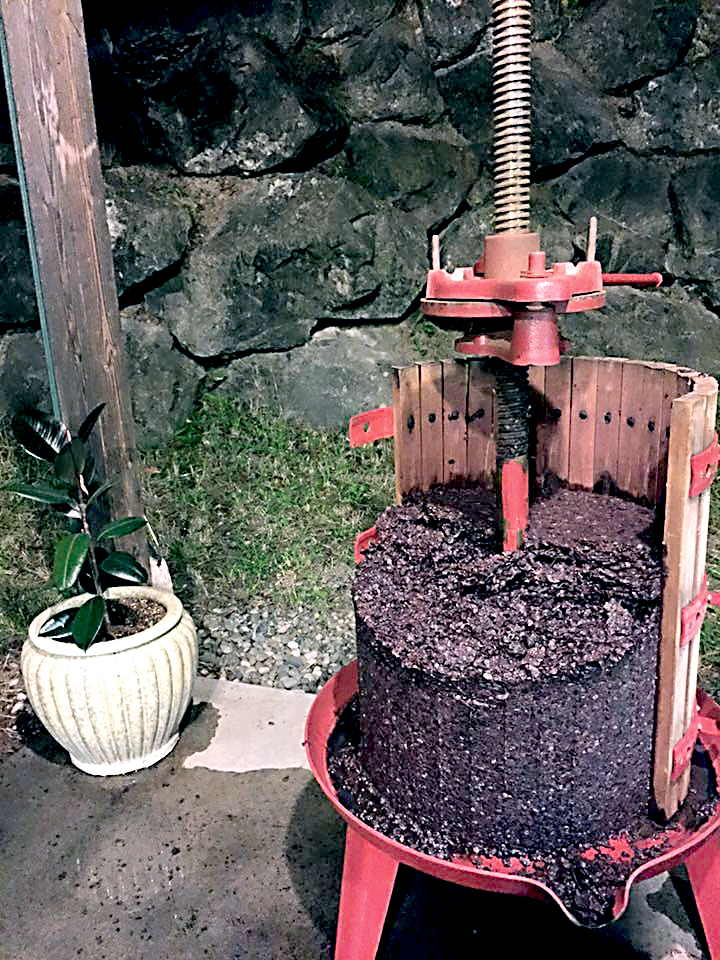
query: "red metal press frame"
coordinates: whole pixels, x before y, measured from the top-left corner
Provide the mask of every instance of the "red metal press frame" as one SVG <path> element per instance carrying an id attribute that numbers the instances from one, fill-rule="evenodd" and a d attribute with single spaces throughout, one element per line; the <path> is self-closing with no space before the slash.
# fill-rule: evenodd
<path id="1" fill-rule="evenodd" d="M 594 259 L 597 221 L 592 217 L 588 237 L 588 259 L 579 263 L 557 262 L 547 269 L 545 252 L 538 249 L 539 237 L 533 232 L 514 232 L 488 235 L 484 240 L 484 255 L 471 267 L 460 267 L 450 272 L 440 268 L 439 237 L 433 241 L 433 264 L 427 275 L 426 295 L 421 304 L 422 312 L 431 317 L 451 318 L 460 326 L 487 318 L 507 319 L 511 335 L 470 332 L 456 342 L 457 352 L 470 357 L 494 357 L 518 367 L 553 366 L 560 362 L 561 342 L 557 321 L 558 315 L 591 310 L 604 306 L 606 301 L 604 284 L 661 285 L 662 274 L 603 274 L 600 263 Z M 523 469 L 526 458 L 525 454 L 511 462 L 500 456 L 497 467 L 501 496 L 499 503 L 502 525 L 504 550 L 517 550 L 522 544 L 526 531 L 529 495 L 527 471 Z"/>
<path id="2" fill-rule="evenodd" d="M 556 904 L 573 923 L 578 923 L 559 896 L 544 882 L 512 872 L 521 867 L 520 862 L 505 864 L 493 858 L 486 858 L 487 869 L 478 868 L 468 861 L 446 861 L 414 850 L 374 830 L 354 815 L 341 803 L 331 781 L 327 765 L 328 742 L 341 712 L 357 692 L 358 676 L 357 663 L 353 662 L 337 673 L 316 696 L 306 721 L 305 744 L 310 768 L 327 798 L 347 824 L 347 831 L 339 913 L 334 960 L 374 960 L 380 940 L 399 864 L 404 864 L 430 875 L 476 889 L 531 897 Z M 624 885 L 616 890 L 612 919 L 618 919 L 626 909 L 632 884 L 684 863 L 687 869 L 711 960 L 720 960 L 720 808 L 698 831 L 690 832 L 682 828 L 668 829 L 664 835 L 670 849 L 633 870 Z M 699 697 L 698 725 L 700 737 L 712 761 L 716 776 L 720 778 L 720 707 L 702 693 Z M 632 854 L 632 847 L 621 837 L 600 850 L 590 847 L 583 855 L 587 860 L 603 853 L 625 859 Z M 648 840 L 636 842 L 637 848 Z"/>

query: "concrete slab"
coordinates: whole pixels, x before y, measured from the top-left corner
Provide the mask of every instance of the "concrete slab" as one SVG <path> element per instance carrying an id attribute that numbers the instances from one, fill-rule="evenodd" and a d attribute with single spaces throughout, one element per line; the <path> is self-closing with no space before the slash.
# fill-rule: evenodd
<path id="1" fill-rule="evenodd" d="M 67 960 L 76 956 L 104 960 L 203 958 L 263 960 L 278 957 L 305 960 L 326 956 L 335 912 L 342 841 L 340 823 L 312 786 L 306 770 L 278 770 L 239 774 L 183 767 L 187 757 L 208 747 L 219 719 L 212 708 L 204 708 L 185 731 L 175 752 L 154 768 L 125 776 L 99 779 L 83 775 L 55 753 L 52 760 L 24 748 L 0 766 L 0 901 L 0 958 L 6 960 Z"/>
<path id="2" fill-rule="evenodd" d="M 77 957 L 99 960 L 328 960 L 331 956 L 337 912 L 344 827 L 305 769 L 227 771 L 201 766 L 201 762 L 230 765 L 234 748 L 238 766 L 279 760 L 243 751 L 254 724 L 273 719 L 271 705 L 277 705 L 276 723 L 290 739 L 285 756 L 294 766 L 303 725 L 294 728 L 288 716 L 303 716 L 304 700 L 281 691 L 257 695 L 208 683 L 197 689 L 212 702 L 199 704 L 174 753 L 152 769 L 120 777 L 95 779 L 72 768 L 62 750 L 41 735 L 0 765 L 0 960 L 67 960 Z M 698 960 L 701 954 L 681 901 L 664 877 L 636 887 L 631 908 L 620 922 L 603 931 L 584 931 L 570 925 L 557 909 L 531 901 L 474 892 L 401 869 L 391 919 L 377 960 L 448 960 L 497 947 L 510 958 L 536 954 L 541 943 L 554 958 L 672 960 Z"/>
<path id="3" fill-rule="evenodd" d="M 314 697 L 301 691 L 290 691 L 212 678 L 198 678 L 194 691 L 195 701 L 210 703 L 220 716 L 215 735 L 206 749 L 187 758 L 184 765 L 189 768 L 198 767 L 220 771 L 246 772 L 265 769 L 308 768 L 303 743 L 305 719 Z"/>

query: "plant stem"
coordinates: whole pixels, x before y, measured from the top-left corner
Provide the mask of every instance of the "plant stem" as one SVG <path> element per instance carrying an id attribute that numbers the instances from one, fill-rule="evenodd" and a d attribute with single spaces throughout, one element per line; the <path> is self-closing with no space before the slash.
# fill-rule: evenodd
<path id="1" fill-rule="evenodd" d="M 97 563 L 94 546 L 94 540 L 88 518 L 87 509 L 84 492 L 79 487 L 77 501 L 80 514 L 81 523 L 83 531 L 89 538 L 88 555 L 91 574 L 96 595 L 102 596 L 103 592 L 100 582 L 99 569 Z M 111 635 L 111 627 L 106 605 L 105 604 L 103 615 L 103 625 L 108 635 Z"/>

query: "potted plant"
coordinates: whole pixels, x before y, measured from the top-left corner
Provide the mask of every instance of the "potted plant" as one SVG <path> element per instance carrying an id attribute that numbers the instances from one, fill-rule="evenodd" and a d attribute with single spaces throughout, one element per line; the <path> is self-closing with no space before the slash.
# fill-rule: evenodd
<path id="1" fill-rule="evenodd" d="M 170 752 L 178 740 L 180 723 L 188 706 L 197 667 L 198 645 L 194 625 L 175 594 L 148 586 L 148 574 L 130 553 L 114 549 L 114 542 L 146 526 L 145 517 L 122 517 L 98 526 L 90 517 L 114 481 L 97 479 L 88 440 L 104 405 L 92 410 L 73 437 L 66 425 L 36 413 L 17 415 L 12 424 L 17 439 L 30 455 L 49 464 L 48 474 L 38 482 L 13 484 L 5 489 L 65 513 L 74 528 L 55 545 L 52 578 L 59 590 L 75 594 L 39 614 L 32 622 L 21 654 L 21 669 L 29 701 L 48 731 L 69 752 L 72 762 L 83 771 L 97 775 L 120 774 L 150 766 Z"/>

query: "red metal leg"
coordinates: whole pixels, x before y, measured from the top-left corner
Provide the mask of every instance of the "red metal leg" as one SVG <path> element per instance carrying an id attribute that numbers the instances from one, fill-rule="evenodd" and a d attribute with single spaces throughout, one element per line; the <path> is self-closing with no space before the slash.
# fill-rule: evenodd
<path id="1" fill-rule="evenodd" d="M 398 861 L 387 852 L 365 839 L 361 833 L 352 826 L 348 825 L 346 837 L 338 924 L 334 959 L 339 960 L 374 960 L 380 940 L 398 868 Z"/>
<path id="2" fill-rule="evenodd" d="M 704 843 L 687 857 L 685 863 L 709 952 L 710 960 L 720 960 L 720 831 L 716 830 Z"/>

